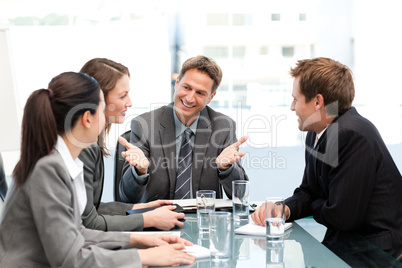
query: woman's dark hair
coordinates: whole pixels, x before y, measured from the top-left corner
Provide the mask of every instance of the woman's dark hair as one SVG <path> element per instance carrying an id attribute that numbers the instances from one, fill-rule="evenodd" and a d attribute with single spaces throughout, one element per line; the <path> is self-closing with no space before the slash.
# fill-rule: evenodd
<path id="1" fill-rule="evenodd" d="M 80 71 L 89 75 L 95 78 L 99 83 L 105 98 L 105 102 L 108 95 L 108 93 L 114 89 L 119 79 L 125 75 L 127 75 L 130 79 L 130 73 L 128 68 L 122 64 L 118 63 L 106 58 L 95 58 L 90 60 L 82 67 Z M 98 142 L 104 156 L 110 156 L 107 149 L 105 139 L 106 139 L 106 135 L 110 130 L 112 124 L 108 123 L 101 133 L 98 138 Z"/>
<path id="2" fill-rule="evenodd" d="M 98 82 L 93 78 L 83 73 L 67 72 L 54 77 L 49 84 L 47 89 L 40 89 L 33 92 L 28 99 L 25 106 L 22 123 L 21 152 L 20 159 L 13 171 L 12 175 L 15 183 L 18 187 L 24 184 L 28 178 L 38 160 L 52 151 L 57 141 L 57 134 L 63 134 L 72 129 L 81 115 L 88 111 L 92 114 L 95 114 L 100 100 L 100 88 Z"/>

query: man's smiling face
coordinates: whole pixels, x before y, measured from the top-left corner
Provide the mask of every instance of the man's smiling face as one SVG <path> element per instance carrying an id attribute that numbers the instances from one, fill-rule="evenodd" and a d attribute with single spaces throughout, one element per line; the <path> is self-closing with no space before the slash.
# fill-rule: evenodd
<path id="1" fill-rule="evenodd" d="M 200 113 L 213 98 L 217 92 L 212 93 L 213 81 L 208 75 L 195 69 L 189 69 L 179 81 L 179 77 L 176 81 L 175 88 L 174 101 L 175 111 L 178 118 L 184 125 L 189 126 L 192 124 Z"/>
<path id="2" fill-rule="evenodd" d="M 301 131 L 316 131 L 315 126 L 321 119 L 319 111 L 316 110 L 316 101 L 317 100 L 313 99 L 307 102 L 305 97 L 300 91 L 299 81 L 299 77 L 294 79 L 292 97 L 293 95 L 293 101 L 291 105 L 291 110 L 295 112 L 298 117 L 298 126 Z"/>

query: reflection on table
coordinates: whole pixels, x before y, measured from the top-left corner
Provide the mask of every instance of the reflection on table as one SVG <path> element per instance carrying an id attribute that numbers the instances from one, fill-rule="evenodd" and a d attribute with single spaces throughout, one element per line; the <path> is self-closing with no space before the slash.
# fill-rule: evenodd
<path id="1" fill-rule="evenodd" d="M 249 236 L 234 234 L 232 231 L 231 246 L 232 248 L 230 261 L 226 263 L 214 263 L 210 258 L 198 259 L 194 264 L 180 267 L 201 267 L 205 268 L 214 267 L 237 267 L 242 268 L 257 267 L 275 268 L 284 267 L 288 268 L 309 267 L 313 268 L 324 267 L 328 268 L 357 267 L 402 267 L 402 264 L 390 256 L 368 241 L 357 235 L 352 234 L 348 234 L 348 242 L 343 242 L 332 247 L 333 252 L 312 236 L 295 222 L 292 227 L 285 232 L 285 238 L 282 243 L 272 243 L 268 241 L 265 236 Z M 201 234 L 198 232 L 197 219 L 197 215 L 192 213 L 186 213 L 186 220 L 181 232 L 181 237 L 186 239 L 198 245 L 209 248 L 209 234 Z M 233 225 L 233 230 L 239 226 Z"/>
<path id="2" fill-rule="evenodd" d="M 267 267 L 271 268 L 282 267 L 341 267 L 350 267 L 343 261 L 314 238 L 303 229 L 296 222 L 285 234 L 286 239 L 282 243 L 273 243 L 267 242 L 266 236 L 249 236 L 233 234 L 231 243 L 232 249 L 230 262 L 224 263 L 216 263 L 210 260 L 210 258 L 198 259 L 195 264 L 184 267 L 237 267 Z M 186 214 L 186 220 L 181 232 L 181 237 L 186 239 L 196 244 L 209 248 L 209 234 L 199 234 L 197 224 L 196 214 Z M 233 230 L 239 226 L 233 225 Z"/>

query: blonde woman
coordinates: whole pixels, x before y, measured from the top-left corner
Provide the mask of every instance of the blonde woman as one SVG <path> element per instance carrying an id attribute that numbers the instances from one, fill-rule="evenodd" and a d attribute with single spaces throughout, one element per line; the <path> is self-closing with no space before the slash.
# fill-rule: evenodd
<path id="1" fill-rule="evenodd" d="M 102 203 L 101 198 L 103 189 L 104 175 L 104 165 L 103 156 L 109 156 L 105 143 L 105 138 L 110 128 L 111 124 L 123 124 L 127 109 L 132 106 L 129 94 L 130 88 L 129 84 L 130 74 L 129 69 L 125 66 L 121 64 L 105 58 L 94 58 L 89 61 L 81 68 L 81 72 L 85 73 L 95 78 L 99 83 L 105 98 L 106 107 L 105 111 L 106 119 L 105 130 L 99 135 L 98 142 L 88 147 L 82 151 L 79 157 L 84 164 L 85 171 L 84 176 L 88 201 L 84 212 L 82 216 L 83 224 L 88 228 L 109 231 L 129 231 L 142 230 L 147 227 L 155 227 L 162 230 L 169 230 L 176 226 L 181 228 L 184 223 L 178 220 L 184 218 L 184 213 L 180 213 L 172 212 L 175 208 L 170 201 L 164 200 L 159 200 L 143 204 L 131 204 L 116 202 Z M 157 206 L 168 205 L 142 214 L 126 215 L 127 210 Z"/>

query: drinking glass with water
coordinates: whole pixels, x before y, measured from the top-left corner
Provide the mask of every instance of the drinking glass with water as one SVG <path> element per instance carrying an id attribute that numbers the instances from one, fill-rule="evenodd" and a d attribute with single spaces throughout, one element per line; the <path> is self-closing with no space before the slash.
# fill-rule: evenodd
<path id="1" fill-rule="evenodd" d="M 232 192 L 233 214 L 233 218 L 235 222 L 247 222 L 249 218 L 249 194 L 250 192 L 249 181 L 243 180 L 236 180 L 232 182 Z"/>
<path id="2" fill-rule="evenodd" d="M 212 190 L 200 190 L 196 192 L 197 212 L 197 220 L 199 231 L 199 233 L 208 233 L 209 231 L 209 215 L 210 213 L 215 211 L 215 204 L 216 192 Z"/>
<path id="3" fill-rule="evenodd" d="M 211 257 L 212 261 L 217 262 L 221 262 L 225 263 L 229 261 L 231 256 L 231 229 L 232 231 L 231 221 L 232 221 L 230 212 L 211 212 L 210 217 L 209 237 L 210 243 L 210 247 Z"/>
<path id="4" fill-rule="evenodd" d="M 285 199 L 281 197 L 268 197 L 265 202 L 266 216 L 266 234 L 268 239 L 275 240 L 282 240 L 283 238 L 285 227 L 284 228 L 285 218 Z"/>

